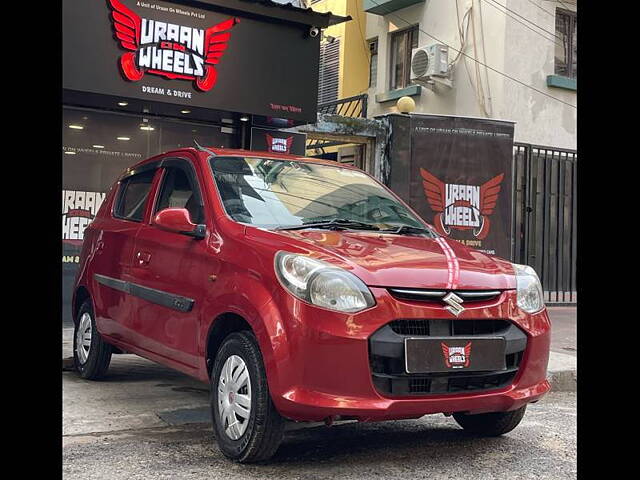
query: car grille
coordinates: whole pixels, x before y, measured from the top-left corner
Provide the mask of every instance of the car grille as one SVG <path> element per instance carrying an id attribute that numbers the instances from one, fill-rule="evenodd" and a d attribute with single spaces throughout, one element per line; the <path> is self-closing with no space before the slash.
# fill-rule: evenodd
<path id="1" fill-rule="evenodd" d="M 413 319 L 409 320 L 394 320 L 389 324 L 392 330 L 399 335 L 426 336 L 430 336 L 431 325 L 437 323 L 443 324 L 444 329 L 438 329 L 440 335 L 448 335 L 452 336 L 463 335 L 482 335 L 497 334 L 503 332 L 508 329 L 511 324 L 509 321 L 503 320 L 484 319 L 480 320 L 418 320 Z"/>
<path id="2" fill-rule="evenodd" d="M 447 390 L 448 393 L 457 393 L 478 390 L 487 390 L 499 388 L 510 383 L 513 377 L 512 373 L 508 372 L 506 373 L 484 375 L 476 377 L 468 377 L 452 378 L 448 379 Z M 432 388 L 432 379 L 428 378 L 411 378 L 409 381 L 409 394 L 421 394 L 430 393 Z"/>
<path id="3" fill-rule="evenodd" d="M 388 291 L 397 299 L 423 302 L 442 303 L 441 300 L 450 291 L 440 290 L 412 289 L 396 288 L 389 288 Z M 498 290 L 481 290 L 477 291 L 465 290 L 457 290 L 452 291 L 463 300 L 465 305 L 476 302 L 486 302 L 494 300 L 500 296 L 502 292 Z"/>
<path id="4" fill-rule="evenodd" d="M 476 391 L 484 391 L 502 388 L 510 384 L 516 376 L 523 357 L 527 342 L 526 334 L 512 322 L 502 319 L 465 320 L 461 319 L 398 319 L 389 323 L 374 333 L 369 339 L 369 356 L 372 379 L 377 390 L 382 394 L 394 396 L 443 394 Z M 505 340 L 505 370 L 495 371 L 460 371 L 408 374 L 405 369 L 404 341 L 406 337 L 434 336 L 446 338 L 484 336 L 502 336 Z"/>

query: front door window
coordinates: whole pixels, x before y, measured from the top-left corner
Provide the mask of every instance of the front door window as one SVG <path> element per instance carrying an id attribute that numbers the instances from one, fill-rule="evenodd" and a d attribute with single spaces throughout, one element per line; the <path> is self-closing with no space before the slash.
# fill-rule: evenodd
<path id="1" fill-rule="evenodd" d="M 164 177 L 158 204 L 156 208 L 156 213 L 161 210 L 167 208 L 184 208 L 188 210 L 193 223 L 198 224 L 203 223 L 203 208 L 200 199 L 199 193 L 186 173 L 182 168 L 174 167 L 169 167 Z"/>

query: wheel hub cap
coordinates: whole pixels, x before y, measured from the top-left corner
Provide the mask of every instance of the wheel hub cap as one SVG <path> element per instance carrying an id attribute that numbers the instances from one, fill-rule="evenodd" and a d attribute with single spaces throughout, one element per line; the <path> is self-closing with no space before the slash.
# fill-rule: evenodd
<path id="1" fill-rule="evenodd" d="M 242 358 L 236 355 L 231 355 L 225 362 L 222 368 L 218 383 L 218 413 L 225 432 L 228 437 L 234 440 L 238 439 L 243 435 L 247 428 L 249 420 L 251 408 L 251 384 L 247 367 Z"/>
<path id="2" fill-rule="evenodd" d="M 78 328 L 76 334 L 76 346 L 77 356 L 80 363 L 84 364 L 87 360 L 91 346 L 92 331 L 90 314 L 85 312 L 80 319 Z"/>

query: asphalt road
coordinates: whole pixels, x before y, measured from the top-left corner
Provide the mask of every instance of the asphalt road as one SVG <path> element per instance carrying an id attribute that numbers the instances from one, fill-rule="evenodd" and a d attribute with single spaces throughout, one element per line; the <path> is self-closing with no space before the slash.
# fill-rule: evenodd
<path id="1" fill-rule="evenodd" d="M 209 421 L 208 386 L 179 373 L 133 355 L 114 355 L 107 379 L 99 382 L 84 381 L 73 372 L 63 371 L 63 474 L 65 479 L 184 479 L 207 478 L 242 479 L 359 479 L 363 478 L 512 479 L 559 479 L 576 477 L 576 393 L 551 393 L 538 403 L 531 405 L 518 429 L 502 437 L 489 439 L 473 438 L 459 428 L 453 419 L 438 415 L 426 416 L 420 419 L 378 423 L 333 425 L 287 432 L 284 442 L 272 460 L 264 465 L 239 465 L 226 460 L 218 450 Z M 576 317 L 575 307 L 556 307 L 550 310 L 553 326 L 552 351 L 576 355 Z M 63 359 L 71 356 L 72 328 L 63 328 Z"/>
<path id="2" fill-rule="evenodd" d="M 459 428 L 453 419 L 438 415 L 426 416 L 418 420 L 336 425 L 287 432 L 284 442 L 271 462 L 261 465 L 239 465 L 226 460 L 218 450 L 208 418 L 208 386 L 183 375 L 133 355 L 114 355 L 107 379 L 99 382 L 84 381 L 71 371 L 63 371 L 63 474 L 65 479 L 216 479 L 353 479 L 370 478 L 507 479 L 559 479 L 576 477 L 576 395 L 572 393 L 551 393 L 538 403 L 530 406 L 520 427 L 505 436 L 491 439 L 473 438 Z M 70 354 L 71 330 L 66 328 L 63 334 L 63 358 Z"/>
<path id="3" fill-rule="evenodd" d="M 217 449 L 211 429 L 207 424 L 200 424 L 127 430 L 111 433 L 66 436 L 63 443 L 63 479 L 194 479 L 198 478 L 243 479 L 326 479 L 396 478 L 481 479 L 553 479 L 576 478 L 576 428 L 575 393 L 555 393 L 530 408 L 519 427 L 506 436 L 489 439 L 473 438 L 457 427 L 454 421 L 441 415 L 424 417 L 420 419 L 378 423 L 340 425 L 289 432 L 275 457 L 269 463 L 258 465 L 239 465 L 226 460 Z"/>

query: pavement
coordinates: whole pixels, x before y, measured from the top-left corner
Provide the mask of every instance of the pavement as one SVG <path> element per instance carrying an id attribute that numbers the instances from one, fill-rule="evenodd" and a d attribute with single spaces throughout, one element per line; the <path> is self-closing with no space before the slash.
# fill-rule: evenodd
<path id="1" fill-rule="evenodd" d="M 552 326 L 551 351 L 547 371 L 547 376 L 551 384 L 553 391 L 571 391 L 575 392 L 577 387 L 577 307 L 563 306 L 561 307 L 548 307 L 548 310 Z"/>
<path id="2" fill-rule="evenodd" d="M 573 356 L 577 356 L 577 311 L 576 307 L 566 306 L 560 306 L 558 307 L 549 307 L 547 308 L 552 324 L 552 335 L 551 348 L 552 352 L 568 354 Z"/>
<path id="3" fill-rule="evenodd" d="M 554 307 L 549 309 L 553 325 L 549 373 L 553 390 L 539 402 L 530 405 L 521 426 L 501 438 L 481 439 L 472 437 L 459 428 L 453 419 L 438 415 L 429 415 L 420 419 L 375 423 L 355 423 L 287 431 L 284 442 L 273 460 L 263 465 L 238 465 L 225 459 L 217 449 L 210 422 L 208 385 L 134 355 L 114 355 L 107 378 L 97 382 L 82 380 L 74 372 L 63 369 L 63 475 L 65 479 L 132 479 L 143 478 L 166 479 L 217 478 L 291 478 L 308 480 L 332 477 L 349 479 L 370 478 L 488 478 L 576 478 L 576 403 L 575 380 L 577 376 L 576 315 L 573 307 Z M 72 329 L 67 327 L 63 329 L 63 360 L 71 355 Z"/>

